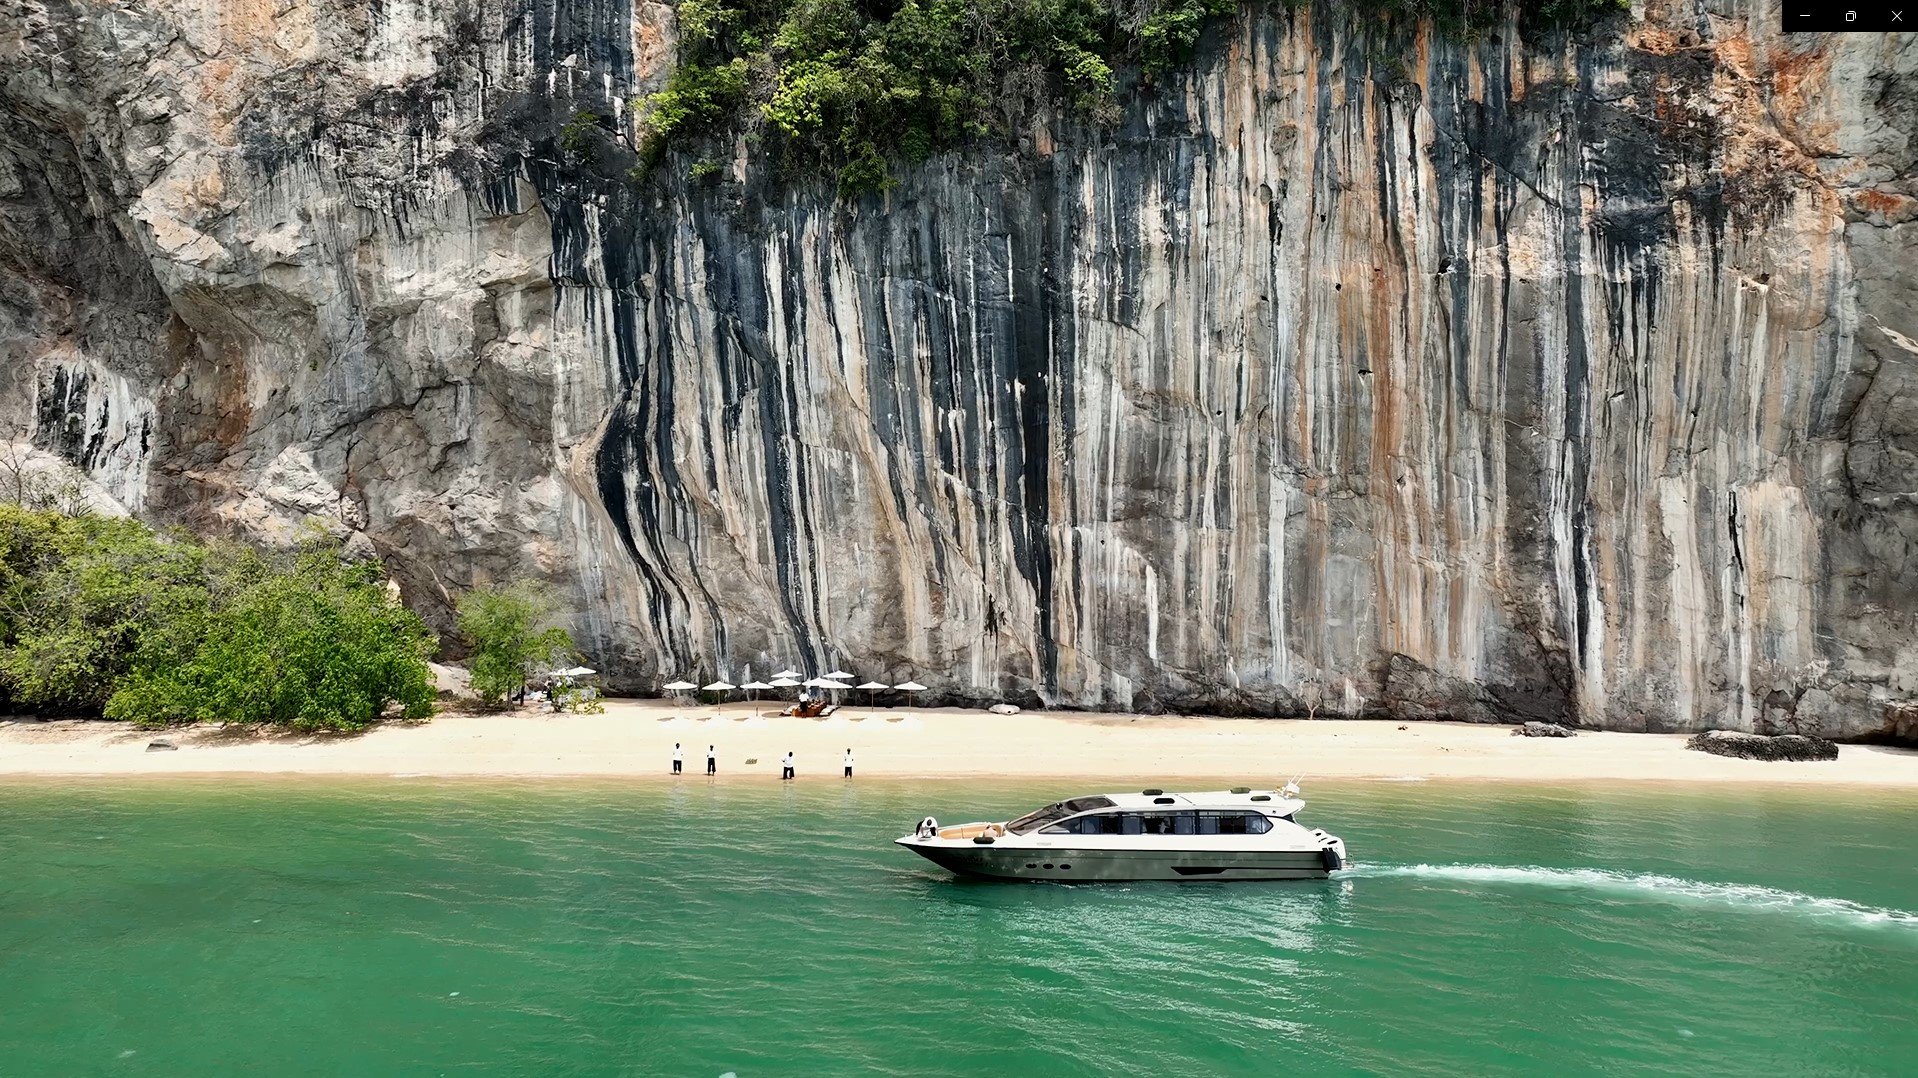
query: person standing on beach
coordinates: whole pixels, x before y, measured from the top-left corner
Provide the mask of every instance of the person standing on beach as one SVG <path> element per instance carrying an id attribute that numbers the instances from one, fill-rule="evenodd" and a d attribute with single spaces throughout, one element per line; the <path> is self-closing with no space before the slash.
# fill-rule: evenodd
<path id="1" fill-rule="evenodd" d="M 844 777 L 849 778 L 853 777 L 854 763 L 854 758 L 852 750 L 848 747 L 845 752 L 843 760 L 844 772 Z"/>
<path id="2" fill-rule="evenodd" d="M 709 745 L 706 757 L 706 775 L 711 776 L 716 775 L 716 754 L 713 745 Z"/>
<path id="3" fill-rule="evenodd" d="M 672 755 L 672 774 L 679 775 L 682 773 L 683 763 L 683 750 L 680 743 L 675 743 Z"/>
<path id="4" fill-rule="evenodd" d="M 782 761 L 782 781 L 794 779 L 795 775 L 794 765 L 795 761 L 794 754 L 789 750 L 785 755 Z"/>

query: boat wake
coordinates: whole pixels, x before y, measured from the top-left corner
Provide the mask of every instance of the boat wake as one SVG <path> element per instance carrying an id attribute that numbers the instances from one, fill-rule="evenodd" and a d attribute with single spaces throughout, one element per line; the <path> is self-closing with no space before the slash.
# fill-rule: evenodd
<path id="1" fill-rule="evenodd" d="M 1530 866 L 1462 865 L 1413 865 L 1401 866 L 1355 864 L 1335 876 L 1340 879 L 1407 877 L 1498 885 L 1526 885 L 1568 890 L 1592 890 L 1680 903 L 1717 905 L 1746 910 L 1785 911 L 1866 925 L 1889 925 L 1918 930 L 1918 913 L 1864 905 L 1843 899 L 1822 897 L 1758 885 L 1704 882 L 1657 874 L 1638 874 L 1587 868 L 1561 869 Z"/>

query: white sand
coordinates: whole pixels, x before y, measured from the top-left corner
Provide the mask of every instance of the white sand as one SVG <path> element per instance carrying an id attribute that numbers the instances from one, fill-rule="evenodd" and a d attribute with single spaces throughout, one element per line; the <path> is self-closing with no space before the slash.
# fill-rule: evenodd
<path id="1" fill-rule="evenodd" d="M 1918 751 L 1847 745 L 1836 762 L 1774 763 L 1730 759 L 1684 750 L 1682 736 L 1584 732 L 1572 740 L 1511 737 L 1509 727 L 1454 724 L 1187 718 L 1026 712 L 1012 717 L 952 709 L 845 709 L 829 721 L 757 716 L 745 704 L 677 711 L 665 703 L 617 701 L 602 715 L 442 715 L 427 723 L 383 727 L 359 736 L 258 735 L 210 728 L 156 733 L 104 722 L 16 723 L 0 727 L 0 775 L 49 776 L 256 773 L 314 775 L 525 776 L 622 776 L 667 779 L 673 742 L 685 745 L 687 776 L 703 780 L 705 747 L 718 746 L 721 781 L 777 781 L 779 756 L 795 751 L 800 779 L 838 775 L 843 749 L 855 750 L 858 775 L 880 777 L 1048 777 L 1137 781 L 1220 780 L 1265 784 L 1291 777 L 1551 781 L 1654 780 L 1815 783 L 1918 788 Z M 146 751 L 155 736 L 172 740 L 179 751 Z"/>

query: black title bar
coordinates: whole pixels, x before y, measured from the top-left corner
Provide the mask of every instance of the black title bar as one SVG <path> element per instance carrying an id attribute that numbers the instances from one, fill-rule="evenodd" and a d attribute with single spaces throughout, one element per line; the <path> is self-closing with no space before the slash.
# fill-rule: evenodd
<path id="1" fill-rule="evenodd" d="M 1781 0 L 1783 32 L 1833 33 L 1852 32 L 1893 32 L 1918 30 L 1918 0 L 1876 0 L 1872 2 L 1816 2 L 1812 0 Z"/>

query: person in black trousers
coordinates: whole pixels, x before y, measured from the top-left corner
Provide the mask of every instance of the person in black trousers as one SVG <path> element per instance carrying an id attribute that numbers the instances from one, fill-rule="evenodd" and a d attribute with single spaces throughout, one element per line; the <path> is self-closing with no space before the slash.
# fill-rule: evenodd
<path id="1" fill-rule="evenodd" d="M 782 762 L 782 781 L 794 779 L 795 775 L 794 762 L 794 754 L 789 750 L 785 755 Z"/>
<path id="2" fill-rule="evenodd" d="M 672 774 L 679 775 L 682 773 L 683 765 L 683 750 L 680 743 L 675 743 L 672 755 Z"/>
<path id="3" fill-rule="evenodd" d="M 708 750 L 706 756 L 706 774 L 713 777 L 716 773 L 716 754 L 713 746 L 709 744 Z"/>

